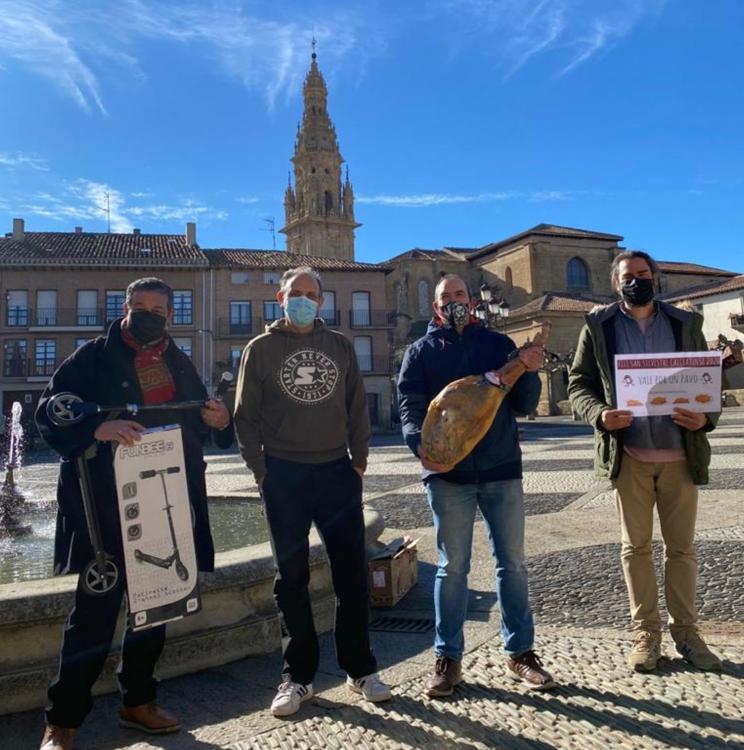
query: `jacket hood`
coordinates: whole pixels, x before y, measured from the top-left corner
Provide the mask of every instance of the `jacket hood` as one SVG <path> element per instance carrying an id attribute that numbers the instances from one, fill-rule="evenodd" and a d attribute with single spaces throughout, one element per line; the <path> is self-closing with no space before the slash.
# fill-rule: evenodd
<path id="1" fill-rule="evenodd" d="M 451 326 L 442 324 L 437 318 L 433 317 L 428 323 L 427 328 L 426 335 L 435 335 L 440 336 L 445 335 L 449 332 L 454 332 Z M 482 324 L 479 322 L 471 322 L 466 326 L 464 330 L 471 328 L 481 328 Z"/>
<path id="2" fill-rule="evenodd" d="M 587 322 L 601 324 L 620 312 L 620 301 L 595 308 L 586 315 Z M 664 312 L 669 317 L 674 318 L 685 324 L 691 324 L 698 314 L 681 309 L 660 300 L 656 300 L 657 308 Z"/>

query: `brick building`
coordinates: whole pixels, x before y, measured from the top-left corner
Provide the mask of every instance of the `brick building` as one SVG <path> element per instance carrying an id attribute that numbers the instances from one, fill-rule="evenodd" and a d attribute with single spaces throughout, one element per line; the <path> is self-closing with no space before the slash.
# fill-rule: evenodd
<path id="1" fill-rule="evenodd" d="M 175 290 L 175 314 L 170 330 L 176 344 L 190 356 L 207 384 L 214 385 L 224 369 L 235 369 L 242 349 L 250 338 L 263 332 L 266 325 L 281 315 L 275 296 L 281 274 L 290 267 L 309 264 L 321 273 L 324 284 L 325 303 L 321 313 L 328 325 L 343 332 L 354 344 L 369 396 L 370 415 L 377 426 L 389 426 L 391 392 L 389 346 L 392 328 L 385 301 L 387 266 L 261 250 L 206 250 L 196 243 L 196 224 L 188 223 L 185 235 L 88 233 L 79 228 L 69 233 L 26 232 L 23 219 L 14 220 L 13 231 L 0 238 L 0 334 L 3 358 L 0 379 L 3 413 L 8 414 L 13 401 L 21 401 L 27 418 L 54 369 L 82 343 L 105 333 L 108 323 L 122 315 L 125 287 L 138 276 L 159 276 Z"/>

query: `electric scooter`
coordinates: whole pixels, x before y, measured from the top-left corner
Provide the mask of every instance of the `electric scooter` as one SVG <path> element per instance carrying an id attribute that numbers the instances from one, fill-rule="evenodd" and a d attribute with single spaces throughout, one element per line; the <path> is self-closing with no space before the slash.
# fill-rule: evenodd
<path id="1" fill-rule="evenodd" d="M 119 578 L 119 567 L 111 555 L 106 552 L 104 548 L 87 459 L 91 456 L 91 448 L 75 459 L 75 463 L 86 522 L 94 554 L 94 560 L 87 564 L 82 572 L 82 585 L 88 594 L 103 595 L 115 588 Z M 140 411 L 159 409 L 177 410 L 181 409 L 202 408 L 207 402 L 203 400 L 195 400 L 156 405 L 129 404 L 113 406 L 103 406 L 90 402 L 85 402 L 76 394 L 69 392 L 62 392 L 49 399 L 46 408 L 47 416 L 54 425 L 62 427 L 72 426 L 81 422 L 87 415 L 114 412 L 127 412 L 135 416 Z M 222 374 L 216 393 L 217 398 L 223 397 L 233 379 L 232 373 L 227 371 Z M 179 559 L 176 568 L 177 575 L 185 581 L 188 577 L 188 572 Z M 173 527 L 166 492 L 166 508 L 173 535 Z"/>
<path id="2" fill-rule="evenodd" d="M 133 551 L 135 558 L 140 562 L 151 564 L 160 568 L 169 569 L 174 563 L 177 576 L 183 581 L 189 580 L 189 572 L 181 560 L 171 512 L 172 506 L 169 501 L 165 475 L 179 473 L 180 466 L 173 466 L 163 469 L 142 471 L 139 475 L 141 479 L 149 479 L 159 475 L 161 480 L 165 499 L 164 509 L 166 513 L 174 551 L 167 558 L 161 558 L 144 552 L 137 548 Z"/>

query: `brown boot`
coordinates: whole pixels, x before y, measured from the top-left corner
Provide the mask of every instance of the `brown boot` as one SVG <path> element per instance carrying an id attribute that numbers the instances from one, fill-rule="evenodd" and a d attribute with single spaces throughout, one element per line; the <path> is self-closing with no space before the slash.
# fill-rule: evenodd
<path id="1" fill-rule="evenodd" d="M 126 727 L 140 730 L 149 734 L 161 735 L 180 731 L 180 721 L 174 716 L 160 707 L 154 701 L 134 707 L 122 707 L 120 711 L 120 725 Z"/>
<path id="2" fill-rule="evenodd" d="M 77 732 L 77 729 L 60 727 L 55 725 L 47 724 L 40 746 L 40 750 L 72 750 L 74 738 Z"/>
<path id="3" fill-rule="evenodd" d="M 426 695 L 430 697 L 445 697 L 449 696 L 453 693 L 454 687 L 462 681 L 462 677 L 461 662 L 442 656 L 438 656 L 436 660 L 434 672 L 427 683 L 426 690 Z"/>
<path id="4" fill-rule="evenodd" d="M 545 690 L 553 688 L 556 684 L 551 675 L 543 668 L 541 660 L 534 651 L 531 650 L 517 656 L 511 656 L 507 657 L 507 667 L 509 676 L 517 680 L 521 680 L 528 688 L 538 690 Z"/>

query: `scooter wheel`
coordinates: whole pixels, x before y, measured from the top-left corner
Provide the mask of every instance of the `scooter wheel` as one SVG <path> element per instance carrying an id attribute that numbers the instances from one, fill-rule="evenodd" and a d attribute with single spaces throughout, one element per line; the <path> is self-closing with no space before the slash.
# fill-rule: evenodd
<path id="1" fill-rule="evenodd" d="M 175 568 L 178 578 L 183 581 L 187 581 L 189 577 L 189 572 L 185 565 L 184 565 L 180 560 L 176 562 Z"/>
<path id="2" fill-rule="evenodd" d="M 83 403 L 82 399 L 74 393 L 68 392 L 63 392 L 57 394 L 48 400 L 46 407 L 46 413 L 48 418 L 54 425 L 63 427 L 75 424 L 84 419 L 84 413 L 75 413 L 71 406 L 76 403 Z"/>
<path id="3" fill-rule="evenodd" d="M 104 573 L 100 574 L 98 567 L 95 560 L 90 562 L 84 569 L 82 573 L 82 585 L 86 593 L 94 595 L 103 595 L 111 591 L 117 584 L 119 577 L 119 570 L 117 565 L 113 560 L 107 559 L 104 565 Z"/>

